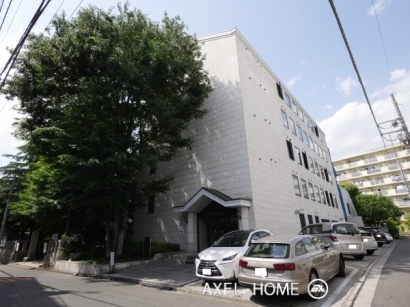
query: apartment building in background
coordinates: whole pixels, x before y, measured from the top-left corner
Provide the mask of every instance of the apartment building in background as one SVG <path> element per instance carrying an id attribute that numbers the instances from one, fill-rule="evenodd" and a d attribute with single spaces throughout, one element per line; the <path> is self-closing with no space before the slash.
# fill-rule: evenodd
<path id="1" fill-rule="evenodd" d="M 348 182 L 352 182 L 358 187 L 360 192 L 364 194 L 373 194 L 386 196 L 394 201 L 394 202 L 403 212 L 410 211 L 410 201 L 408 185 L 410 178 L 410 149 L 407 149 L 400 145 L 369 151 L 358 155 L 333 161 L 334 166 L 337 173 L 338 184 L 342 184 Z"/>
<path id="2" fill-rule="evenodd" d="M 182 151 L 174 161 L 159 163 L 154 171 L 147 170 L 140 181 L 174 175 L 169 192 L 150 198 L 147 207 L 135 209 L 133 232 L 133 241 L 139 241 L 145 237 L 150 237 L 154 240 L 178 243 L 183 251 L 198 252 L 212 245 L 221 235 L 232 230 L 262 228 L 270 229 L 274 234 L 297 234 L 304 225 L 322 221 L 340 221 L 345 219 L 334 172 L 324 133 L 313 120 L 311 116 L 251 46 L 236 28 L 229 31 L 198 38 L 203 54 L 207 55 L 203 67 L 208 73 L 214 90 L 204 104 L 204 108 L 210 110 L 204 118 L 192 122 L 185 134 L 195 139 L 193 147 Z"/>

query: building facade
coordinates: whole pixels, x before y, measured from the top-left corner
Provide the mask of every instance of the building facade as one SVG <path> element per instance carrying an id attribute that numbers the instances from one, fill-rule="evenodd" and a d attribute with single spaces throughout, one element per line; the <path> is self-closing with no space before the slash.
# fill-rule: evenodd
<path id="1" fill-rule="evenodd" d="M 204 107 L 210 111 L 204 118 L 192 122 L 186 134 L 194 139 L 193 149 L 183 151 L 174 161 L 159 164 L 154 174 L 148 170 L 143 180 L 173 175 L 174 179 L 166 195 L 156 195 L 145 208 L 136 209 L 134 219 L 133 241 L 137 241 L 150 236 L 153 240 L 179 243 L 182 250 L 189 252 L 197 252 L 209 246 L 224 233 L 238 229 L 266 228 L 277 234 L 298 233 L 303 225 L 321 221 L 339 221 L 345 218 L 339 197 L 340 192 L 337 186 L 324 134 L 303 107 L 255 51 L 237 29 L 198 38 L 205 58 L 204 67 L 208 73 L 214 90 L 206 101 Z"/>
<path id="2" fill-rule="evenodd" d="M 410 178 L 410 150 L 400 146 L 390 146 L 390 147 L 374 150 L 361 154 L 334 161 L 333 162 L 338 175 L 337 177 L 339 184 L 350 182 L 355 184 L 363 194 L 371 194 L 382 195 L 392 199 L 397 206 L 403 211 L 410 211 L 410 202 L 408 186 L 408 181 Z"/>

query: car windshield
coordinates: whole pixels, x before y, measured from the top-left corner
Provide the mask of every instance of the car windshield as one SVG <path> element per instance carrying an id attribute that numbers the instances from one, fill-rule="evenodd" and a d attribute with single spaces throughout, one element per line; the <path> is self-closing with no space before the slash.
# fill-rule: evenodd
<path id="1" fill-rule="evenodd" d="M 214 243 L 213 247 L 240 247 L 245 246 L 246 243 L 249 235 L 249 233 L 237 233 L 229 234 L 230 233 L 226 234 L 220 238 Z"/>
<path id="2" fill-rule="evenodd" d="M 255 243 L 257 244 L 252 244 L 251 246 L 245 254 L 246 257 L 265 258 L 288 258 L 289 256 L 289 245 L 287 244 L 269 243 Z"/>

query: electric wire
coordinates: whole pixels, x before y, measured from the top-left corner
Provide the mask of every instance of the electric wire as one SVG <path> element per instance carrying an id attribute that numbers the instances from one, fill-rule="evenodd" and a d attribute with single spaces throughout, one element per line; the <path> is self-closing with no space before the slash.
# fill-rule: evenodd
<path id="1" fill-rule="evenodd" d="M 329 2 L 331 6 L 336 19 L 343 38 L 345 44 L 355 71 L 362 88 L 365 97 L 375 123 L 380 135 L 383 142 L 385 149 L 386 145 L 381 131 L 376 119 L 372 108 L 366 91 L 354 58 L 348 42 L 340 20 L 338 14 L 334 5 L 333 0 L 329 0 Z"/>
<path id="2" fill-rule="evenodd" d="M 45 9 L 51 1 L 52 0 L 42 0 L 42 1 L 36 12 L 30 22 L 13 51 L 10 57 L 0 73 L 0 77 L 7 69 L 7 71 L 0 85 L 0 91 L 4 85 L 9 74 L 20 51 L 23 46 L 26 39 L 39 18 L 41 16 Z M 4 109 L 9 101 L 6 102 L 6 103 L 0 111 L 0 114 Z"/>
<path id="3" fill-rule="evenodd" d="M 4 36 L 2 42 L 0 44 L 0 49 L 9 31 L 11 26 L 18 11 L 23 0 L 21 0 L 15 13 L 10 23 L 5 35 Z"/>
<path id="4" fill-rule="evenodd" d="M 53 15 L 53 16 L 50 20 L 45 28 L 42 33 L 43 34 L 44 32 L 48 27 L 53 20 L 56 16 L 59 10 L 63 4 L 64 4 L 65 0 L 63 0 Z"/>
<path id="5" fill-rule="evenodd" d="M 1 24 L 0 27 L 0 32 L 1 30 L 3 25 L 8 13 L 10 7 L 13 0 L 10 0 L 9 3 L 9 4 L 6 11 Z M 0 11 L 1 13 L 1 9 Z M 2 4 L 3 6 L 3 3 Z"/>
<path id="6" fill-rule="evenodd" d="M 4 0 L 2 0 L 0 6 L 0 15 L 3 7 L 4 1 Z"/>
<path id="7" fill-rule="evenodd" d="M 77 10 L 83 1 L 83 0 L 80 1 L 80 2 L 74 10 L 68 19 L 69 21 L 73 15 Z"/>

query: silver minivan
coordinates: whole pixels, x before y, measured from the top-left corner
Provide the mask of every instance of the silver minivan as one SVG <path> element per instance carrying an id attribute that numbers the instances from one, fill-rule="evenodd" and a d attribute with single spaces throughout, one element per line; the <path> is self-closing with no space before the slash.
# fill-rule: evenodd
<path id="1" fill-rule="evenodd" d="M 299 234 L 306 234 L 315 236 L 319 238 L 324 242 L 337 249 L 344 255 L 349 255 L 353 256 L 356 260 L 362 260 L 366 254 L 366 249 L 363 243 L 362 237 L 358 228 L 355 223 L 343 222 L 321 222 L 323 223 L 312 224 L 303 228 Z"/>

